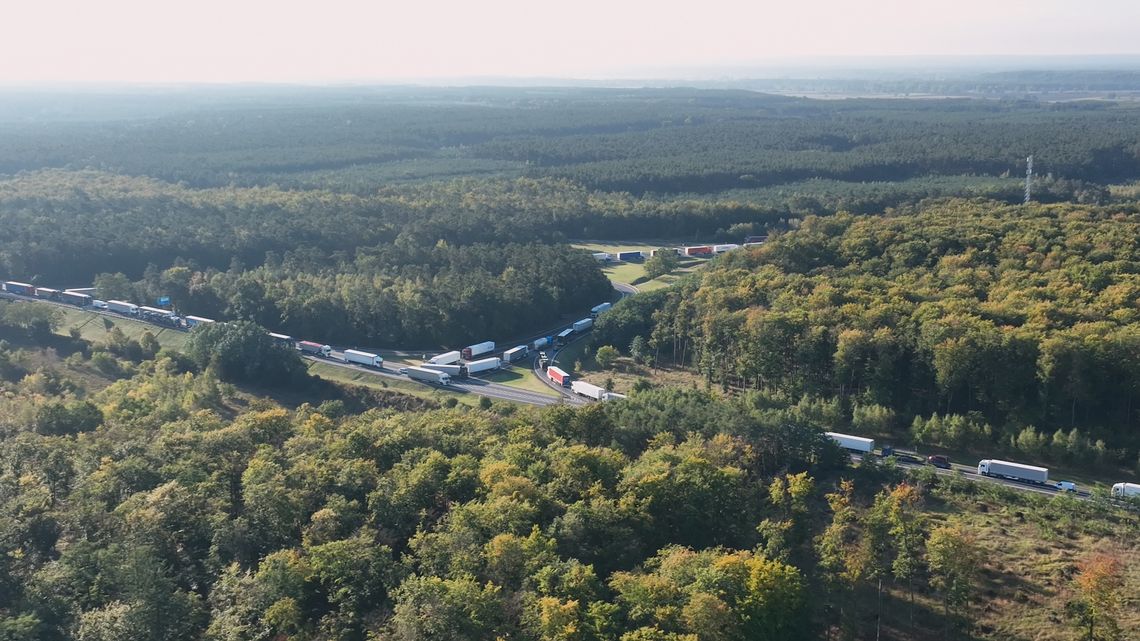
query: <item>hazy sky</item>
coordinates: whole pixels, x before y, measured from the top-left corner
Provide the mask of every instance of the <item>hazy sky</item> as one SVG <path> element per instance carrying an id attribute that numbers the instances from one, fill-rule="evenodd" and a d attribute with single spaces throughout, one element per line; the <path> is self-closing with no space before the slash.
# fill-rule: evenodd
<path id="1" fill-rule="evenodd" d="M 612 77 L 685 67 L 795 60 L 797 56 L 1096 54 L 1140 54 L 1140 0 L 688 0 L 574 0 L 558 2 L 539 0 L 308 0 L 3 0 L 0 40 L 0 82 L 115 81 L 308 82 L 482 76 Z"/>

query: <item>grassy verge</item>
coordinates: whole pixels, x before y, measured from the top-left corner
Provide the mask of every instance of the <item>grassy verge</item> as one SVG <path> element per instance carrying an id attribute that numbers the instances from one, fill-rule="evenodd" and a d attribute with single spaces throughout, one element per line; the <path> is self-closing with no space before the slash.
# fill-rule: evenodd
<path id="1" fill-rule="evenodd" d="M 535 377 L 527 365 L 529 361 L 519 365 L 497 371 L 487 376 L 479 376 L 481 379 L 523 389 L 552 397 L 559 397 L 558 393 L 550 388 Z"/>
<path id="2" fill-rule="evenodd" d="M 448 398 L 455 398 L 458 402 L 473 406 L 478 405 L 479 397 L 474 394 L 441 390 L 418 383 L 376 376 L 369 373 L 321 363 L 313 362 L 309 365 L 309 372 L 324 379 L 344 383 L 397 392 L 441 402 Z"/>
<path id="3" fill-rule="evenodd" d="M 68 337 L 71 328 L 77 328 L 85 341 L 102 342 L 113 329 L 118 328 L 128 339 L 139 339 L 147 330 L 155 335 L 161 346 L 177 350 L 183 347 L 188 337 L 186 332 L 161 327 L 132 319 L 107 316 L 78 309 L 64 308 L 56 308 L 61 311 L 63 320 L 55 333 Z"/>

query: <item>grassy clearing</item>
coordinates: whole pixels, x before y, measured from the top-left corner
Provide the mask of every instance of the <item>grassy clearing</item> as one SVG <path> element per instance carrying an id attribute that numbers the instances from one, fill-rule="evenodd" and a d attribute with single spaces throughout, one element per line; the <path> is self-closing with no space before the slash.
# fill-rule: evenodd
<path id="1" fill-rule="evenodd" d="M 377 376 L 366 372 L 311 361 L 309 372 L 324 379 L 349 384 L 397 392 L 441 402 L 448 398 L 454 398 L 459 402 L 467 405 L 476 406 L 480 398 L 475 394 L 441 390 L 411 381 L 404 381 Z"/>
<path id="2" fill-rule="evenodd" d="M 94 342 L 103 342 L 112 329 L 117 328 L 128 338 L 138 340 L 147 330 L 155 335 L 161 346 L 177 350 L 183 347 L 188 337 L 186 332 L 161 327 L 132 319 L 107 316 L 78 309 L 64 308 L 56 308 L 62 311 L 63 321 L 55 333 L 68 337 L 71 328 L 77 328 L 82 339 Z"/>
<path id="3" fill-rule="evenodd" d="M 518 388 L 552 397 L 558 397 L 559 394 L 540 381 L 532 374 L 527 361 L 522 364 L 497 371 L 487 376 L 479 376 L 481 379 Z"/>

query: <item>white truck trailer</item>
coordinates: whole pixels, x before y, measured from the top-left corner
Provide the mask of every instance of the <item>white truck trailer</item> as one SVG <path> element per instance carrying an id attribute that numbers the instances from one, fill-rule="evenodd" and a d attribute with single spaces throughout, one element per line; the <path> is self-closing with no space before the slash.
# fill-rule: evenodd
<path id="1" fill-rule="evenodd" d="M 875 448 L 875 442 L 873 439 L 833 432 L 826 432 L 826 435 L 831 438 L 841 447 L 845 449 L 861 453 L 868 454 L 873 452 Z"/>
<path id="2" fill-rule="evenodd" d="M 1130 498 L 1140 496 L 1140 484 L 1132 483 L 1117 483 L 1112 486 L 1112 495 L 1117 498 Z"/>
<path id="3" fill-rule="evenodd" d="M 464 366 L 459 364 L 435 364 L 428 362 L 430 363 L 423 363 L 420 367 L 449 374 L 450 377 L 455 378 L 463 377 Z"/>
<path id="4" fill-rule="evenodd" d="M 486 354 L 495 350 L 496 344 L 492 341 L 486 341 L 463 348 L 461 355 L 463 359 L 468 360 L 474 359 L 476 357 Z"/>
<path id="5" fill-rule="evenodd" d="M 472 375 L 497 369 L 501 366 L 502 362 L 500 358 L 496 357 L 492 357 L 466 363 L 466 367 L 468 375 Z"/>
<path id="6" fill-rule="evenodd" d="M 1039 484 L 1044 484 L 1048 482 L 1048 469 L 1041 467 L 999 460 L 984 459 L 979 462 L 977 469 L 979 475 L 1005 478 Z"/>
<path id="7" fill-rule="evenodd" d="M 462 356 L 459 351 L 452 351 L 437 355 L 429 359 L 427 363 L 441 365 L 448 365 L 457 363 L 461 360 Z"/>
<path id="8" fill-rule="evenodd" d="M 212 324 L 216 322 L 215 320 L 203 317 L 188 315 L 184 319 L 188 328 L 192 328 L 201 325 Z"/>
<path id="9" fill-rule="evenodd" d="M 503 352 L 503 360 L 507 362 L 512 362 L 526 357 L 529 351 L 528 346 L 524 345 L 520 345 Z"/>
<path id="10" fill-rule="evenodd" d="M 595 306 L 591 310 L 591 314 L 595 317 L 604 312 L 608 310 L 612 307 L 612 303 L 606 302 Z"/>
<path id="11" fill-rule="evenodd" d="M 343 360 L 347 363 L 353 363 L 372 367 L 381 368 L 383 363 L 383 358 L 376 354 L 350 349 L 346 349 L 343 353 Z"/>
<path id="12" fill-rule="evenodd" d="M 603 388 L 587 382 L 578 380 L 571 382 L 571 390 L 575 393 L 582 396 L 596 400 L 603 400 L 607 391 Z"/>
<path id="13" fill-rule="evenodd" d="M 416 380 L 443 385 L 449 385 L 451 379 L 448 373 L 420 367 L 407 367 L 405 374 L 410 378 Z"/>
<path id="14" fill-rule="evenodd" d="M 137 315 L 139 310 L 139 306 L 128 302 L 115 300 L 106 301 L 108 310 L 122 314 Z"/>
<path id="15" fill-rule="evenodd" d="M 573 324 L 572 328 L 574 333 L 579 333 L 591 329 L 595 321 L 591 318 L 587 318 L 578 321 Z"/>

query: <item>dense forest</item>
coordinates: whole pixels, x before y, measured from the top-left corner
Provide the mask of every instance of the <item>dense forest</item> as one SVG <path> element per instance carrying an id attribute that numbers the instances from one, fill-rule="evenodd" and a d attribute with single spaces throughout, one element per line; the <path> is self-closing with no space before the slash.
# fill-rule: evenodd
<path id="1" fill-rule="evenodd" d="M 1136 518 L 1103 502 L 1052 501 L 922 473 L 908 477 L 888 463 L 845 467 L 846 458 L 822 432 L 829 419 L 819 408 L 758 391 L 727 400 L 696 390 L 645 390 L 622 402 L 541 410 L 494 404 L 488 409 L 353 409 L 339 400 L 287 409 L 221 381 L 262 378 L 249 362 L 291 369 L 281 358 L 299 359 L 238 324 L 204 339 L 242 342 L 255 358 L 218 360 L 205 345 L 189 347 L 190 357 L 145 347 L 129 355 L 112 334 L 100 345 L 62 337 L 50 351 L 38 348 L 41 305 L 12 304 L 0 316 L 0 371 L 0 638 L 12 641 L 104 641 L 289 639 L 402 641 L 508 639 L 543 641 L 691 641 L 703 639 L 929 638 L 934 635 L 1000 638 L 1024 625 L 1015 593 L 1033 588 L 1027 618 L 1064 617 L 1073 629 L 1122 630 L 1137 620 L 1110 600 L 1124 587 L 1119 556 L 1060 551 L 1070 577 L 1058 592 L 1052 574 L 1020 574 L 1014 588 L 999 532 L 1027 527 L 1044 541 L 1129 540 Z M 1021 521 L 986 514 L 995 505 L 1016 509 Z M 1068 626 L 1052 627 L 1043 639 L 1066 639 Z"/>
<path id="2" fill-rule="evenodd" d="M 627 346 L 636 334 L 645 338 L 661 360 L 690 364 L 715 384 L 836 399 L 871 432 L 910 427 L 920 442 L 993 448 L 992 441 L 1044 458 L 1134 462 L 1140 439 L 1136 396 L 1140 391 L 1140 213 L 1134 205 L 1102 207 L 1067 205 L 1001 206 L 993 202 L 952 200 L 902 208 L 881 216 L 814 217 L 756 250 L 732 253 L 676 289 L 618 305 L 608 318 L 600 319 L 594 341 Z"/>

